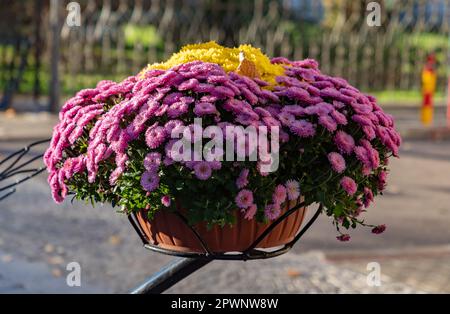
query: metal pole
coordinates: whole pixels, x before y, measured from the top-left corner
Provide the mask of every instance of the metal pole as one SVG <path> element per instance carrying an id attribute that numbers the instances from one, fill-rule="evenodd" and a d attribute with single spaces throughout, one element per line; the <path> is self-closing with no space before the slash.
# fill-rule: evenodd
<path id="1" fill-rule="evenodd" d="M 57 112 L 59 105 L 60 90 L 59 73 L 58 68 L 60 56 L 60 32 L 59 9 L 59 0 L 50 0 L 50 21 L 51 43 L 50 64 L 51 62 L 51 77 L 49 89 L 50 91 L 50 99 L 49 108 L 50 112 Z"/>
<path id="2" fill-rule="evenodd" d="M 191 274 L 210 262 L 212 260 L 200 258 L 174 258 L 172 261 L 150 277 L 138 287 L 133 290 L 130 294 L 160 294 Z"/>

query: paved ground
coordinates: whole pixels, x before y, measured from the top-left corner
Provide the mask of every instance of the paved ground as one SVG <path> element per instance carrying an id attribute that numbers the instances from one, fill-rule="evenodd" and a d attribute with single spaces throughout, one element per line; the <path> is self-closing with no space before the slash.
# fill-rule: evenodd
<path id="1" fill-rule="evenodd" d="M 424 292 L 405 284 L 393 281 L 390 277 L 381 274 L 381 286 L 368 286 L 367 281 L 367 270 L 356 271 L 350 268 L 328 262 L 323 252 L 317 251 L 310 251 L 299 255 L 290 253 L 274 259 L 252 262 L 241 262 L 230 264 L 230 262 L 214 262 L 206 266 L 203 270 L 196 273 L 167 292 L 172 293 L 194 291 L 198 293 L 303 293 L 420 293 Z"/>
<path id="2" fill-rule="evenodd" d="M 352 241 L 345 243 L 337 242 L 328 217 L 320 217 L 318 221 L 291 253 L 281 257 L 265 261 L 244 262 L 214 262 L 173 288 L 170 292 L 312 292 L 450 292 L 450 175 L 450 141 L 413 141 L 405 140 L 400 159 L 393 161 L 388 190 L 383 198 L 379 198 L 366 216 L 371 223 L 386 223 L 389 229 L 382 235 L 374 236 L 367 230 L 352 232 Z M 81 203 L 56 205 L 51 202 L 45 178 L 41 176 L 21 186 L 18 193 L 0 203 L 0 292 L 126 292 L 168 261 L 168 257 L 148 252 L 142 248 L 136 235 L 125 218 L 106 205 L 95 208 Z M 80 263 L 82 270 L 82 287 L 70 288 L 65 284 L 66 264 L 73 261 Z M 382 287 L 372 288 L 365 283 L 368 262 L 379 262 L 382 276 Z M 0 117 L 0 131 L 25 134 L 26 124 L 15 122 L 7 124 Z M 0 155 L 14 150 L 29 141 L 0 141 Z M 32 128 L 34 134 L 46 133 L 52 117 L 42 115 L 41 128 Z M 402 119 L 401 129 L 416 116 L 409 111 Z"/>
<path id="3" fill-rule="evenodd" d="M 444 246 L 425 246 L 403 249 L 399 248 L 395 248 L 366 251 L 356 251 L 326 252 L 326 259 L 334 265 L 359 272 L 367 272 L 367 264 L 372 261 L 376 261 L 380 264 L 382 273 L 391 279 L 422 291 L 437 293 L 450 293 L 450 245 Z"/>

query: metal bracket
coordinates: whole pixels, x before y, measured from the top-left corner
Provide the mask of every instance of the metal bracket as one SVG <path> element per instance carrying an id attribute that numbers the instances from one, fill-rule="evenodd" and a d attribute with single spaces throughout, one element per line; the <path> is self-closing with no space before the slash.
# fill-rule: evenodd
<path id="1" fill-rule="evenodd" d="M 294 212 L 304 206 L 303 202 L 289 210 L 272 223 L 244 252 L 235 254 L 223 253 L 214 253 L 210 251 L 193 227 L 188 225 L 197 236 L 205 250 L 205 253 L 191 252 L 180 252 L 159 247 L 150 243 L 136 221 L 136 218 L 132 215 L 128 216 L 130 222 L 143 242 L 145 248 L 155 252 L 178 257 L 164 267 L 131 292 L 133 294 L 154 294 L 163 292 L 202 267 L 214 260 L 243 260 L 241 261 L 260 259 L 265 259 L 275 257 L 287 253 L 312 225 L 316 220 L 324 208 L 320 204 L 315 213 L 300 231 L 292 241 L 280 248 L 272 251 L 267 251 L 256 249 L 257 245 L 281 222 Z"/>
<path id="2" fill-rule="evenodd" d="M 25 147 L 19 150 L 14 152 L 0 161 L 0 183 L 21 174 L 27 174 L 26 176 L 16 180 L 12 183 L 0 187 L 0 201 L 1 201 L 16 192 L 16 186 L 36 176 L 45 171 L 46 167 L 42 166 L 37 168 L 27 168 L 27 166 L 37 160 L 42 159 L 43 154 L 39 154 L 33 157 L 28 158 L 31 153 L 34 146 L 50 142 L 50 138 L 32 143 Z M 2 165 L 5 169 L 1 169 Z M 24 161 L 27 157 L 28 159 Z"/>
<path id="3" fill-rule="evenodd" d="M 179 213 L 177 215 L 190 229 L 196 237 L 203 248 L 204 252 L 183 252 L 162 248 L 151 243 L 137 222 L 136 218 L 132 213 L 127 217 L 142 241 L 145 248 L 160 253 L 173 256 L 214 260 L 244 260 L 265 259 L 281 255 L 289 251 L 294 245 L 312 225 L 322 211 L 323 206 L 319 205 L 315 213 L 295 237 L 292 241 L 284 245 L 280 248 L 271 251 L 259 249 L 256 248 L 272 230 L 285 219 L 305 205 L 306 203 L 302 202 L 287 211 L 268 226 L 260 236 L 245 250 L 239 253 L 220 253 L 212 252 L 195 229 L 194 227 L 188 224 L 186 218 Z"/>

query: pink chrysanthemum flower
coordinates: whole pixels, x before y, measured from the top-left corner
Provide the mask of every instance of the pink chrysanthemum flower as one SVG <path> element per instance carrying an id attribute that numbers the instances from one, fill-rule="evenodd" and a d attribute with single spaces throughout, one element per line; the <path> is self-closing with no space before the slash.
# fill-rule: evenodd
<path id="1" fill-rule="evenodd" d="M 327 115 L 321 115 L 319 118 L 319 124 L 326 128 L 328 131 L 333 132 L 337 129 L 337 124 L 333 118 L 331 116 Z"/>
<path id="2" fill-rule="evenodd" d="M 366 167 L 370 169 L 372 168 L 372 164 L 369 158 L 367 149 L 362 146 L 356 146 L 354 149 L 355 154 L 358 160 L 362 163 L 364 167 Z"/>
<path id="3" fill-rule="evenodd" d="M 350 154 L 355 146 L 355 142 L 352 136 L 343 131 L 337 131 L 335 137 L 334 136 L 334 141 L 339 150 L 343 153 Z"/>
<path id="4" fill-rule="evenodd" d="M 161 154 L 157 152 L 152 152 L 147 154 L 143 161 L 144 167 L 147 171 L 156 171 L 159 167 L 161 163 Z"/>
<path id="5" fill-rule="evenodd" d="M 165 140 L 166 138 L 166 132 L 164 128 L 164 127 L 159 126 L 156 124 L 154 124 L 147 129 L 145 136 L 147 146 L 152 149 L 158 148 Z"/>
<path id="6" fill-rule="evenodd" d="M 176 92 L 169 94 L 164 98 L 163 103 L 164 104 L 170 105 L 180 101 L 180 98 L 184 95 L 180 92 Z"/>
<path id="7" fill-rule="evenodd" d="M 366 166 L 367 165 L 363 165 L 362 170 L 363 171 L 361 171 L 364 176 L 367 176 L 371 174 L 372 173 L 372 169 L 371 168 Z"/>
<path id="8" fill-rule="evenodd" d="M 235 121 L 240 124 L 244 125 L 248 125 L 252 124 L 255 120 L 251 119 L 248 115 L 244 114 L 240 114 L 236 116 Z"/>
<path id="9" fill-rule="evenodd" d="M 185 90 L 189 90 L 194 88 L 198 86 L 199 82 L 197 79 L 193 78 L 189 79 L 190 80 L 185 81 L 178 86 L 178 89 L 182 91 Z"/>
<path id="10" fill-rule="evenodd" d="M 267 127 L 270 128 L 280 127 L 280 122 L 274 118 L 272 117 L 262 117 L 262 120 Z"/>
<path id="11" fill-rule="evenodd" d="M 357 114 L 352 116 L 352 120 L 361 125 L 362 126 L 371 126 L 372 124 L 371 120 L 368 118 L 362 115 Z"/>
<path id="12" fill-rule="evenodd" d="M 335 109 L 334 108 L 331 104 L 323 102 L 322 102 L 312 106 L 308 107 L 305 109 L 314 108 L 314 113 L 320 116 L 326 116 L 331 112 Z"/>
<path id="13" fill-rule="evenodd" d="M 159 179 L 160 181 L 158 174 L 154 172 L 147 171 L 142 174 L 141 179 L 140 181 L 141 185 L 145 191 L 151 192 L 158 188 L 159 184 Z"/>
<path id="14" fill-rule="evenodd" d="M 341 154 L 334 152 L 332 152 L 328 154 L 328 159 L 331 165 L 333 170 L 338 173 L 342 173 L 346 168 L 346 165 L 345 160 Z"/>
<path id="15" fill-rule="evenodd" d="M 274 220 L 279 217 L 281 212 L 280 205 L 278 204 L 270 204 L 266 205 L 264 212 L 266 218 L 270 220 Z"/>
<path id="16" fill-rule="evenodd" d="M 272 197 L 273 202 L 277 204 L 281 204 L 285 201 L 287 196 L 287 192 L 286 188 L 282 185 L 281 184 L 277 186 L 276 187 Z"/>
<path id="17" fill-rule="evenodd" d="M 167 108 L 167 115 L 172 118 L 176 118 L 188 112 L 189 108 L 189 105 L 180 101 L 181 102 L 178 102 L 174 103 Z"/>
<path id="18" fill-rule="evenodd" d="M 373 147 L 369 141 L 364 139 L 363 138 L 360 142 L 362 146 L 366 149 L 367 157 L 371 165 L 371 168 L 374 169 L 378 168 L 380 163 L 380 160 L 378 151 L 375 149 Z"/>
<path id="19" fill-rule="evenodd" d="M 372 233 L 376 234 L 380 234 L 384 232 L 386 228 L 386 225 L 382 224 L 383 225 L 379 225 L 375 227 L 372 229 Z"/>
<path id="20" fill-rule="evenodd" d="M 168 134 L 170 135 L 172 131 L 173 130 L 177 128 L 182 128 L 183 126 L 183 122 L 180 120 L 169 120 L 164 126 L 165 129 L 167 133 Z"/>
<path id="21" fill-rule="evenodd" d="M 295 121 L 295 119 L 294 115 L 288 112 L 284 111 L 282 111 L 278 116 L 278 120 L 284 125 L 288 127 L 292 124 L 291 123 Z"/>
<path id="22" fill-rule="evenodd" d="M 357 189 L 357 185 L 353 179 L 349 177 L 346 176 L 342 178 L 340 182 L 341 187 L 345 190 L 347 194 L 351 196 L 356 193 Z"/>
<path id="23" fill-rule="evenodd" d="M 331 112 L 330 115 L 334 120 L 337 124 L 346 125 L 347 123 L 347 119 L 345 115 L 336 110 L 335 110 Z"/>
<path id="24" fill-rule="evenodd" d="M 378 176 L 378 189 L 381 191 L 385 189 L 387 178 L 387 172 L 385 171 L 381 171 Z"/>
<path id="25" fill-rule="evenodd" d="M 376 134 L 374 128 L 371 126 L 363 126 L 362 129 L 366 136 L 369 140 L 373 140 L 376 136 Z"/>
<path id="26" fill-rule="evenodd" d="M 247 208 L 253 204 L 253 194 L 250 190 L 246 189 L 244 189 L 240 191 L 235 198 L 236 205 L 240 208 Z"/>
<path id="27" fill-rule="evenodd" d="M 170 207 L 171 203 L 171 199 L 169 195 L 164 195 L 161 199 L 162 206 L 163 204 L 166 207 Z"/>
<path id="28" fill-rule="evenodd" d="M 346 242 L 350 240 L 351 238 L 349 234 L 343 234 L 341 235 L 336 237 L 339 241 L 344 242 Z"/>
<path id="29" fill-rule="evenodd" d="M 374 196 L 372 190 L 368 189 L 370 188 L 365 187 L 364 190 L 364 207 L 366 207 L 367 208 L 374 199 Z"/>
<path id="30" fill-rule="evenodd" d="M 249 169 L 246 169 L 246 168 L 241 171 L 239 176 L 236 181 L 236 185 L 240 190 L 248 184 L 248 179 Z"/>
<path id="31" fill-rule="evenodd" d="M 193 168 L 194 168 L 194 171 L 197 178 L 201 180 L 206 180 L 210 178 L 212 173 L 212 171 L 211 167 L 209 163 L 205 161 L 199 161 L 201 162 L 196 162 Z"/>
<path id="32" fill-rule="evenodd" d="M 249 220 L 253 219 L 256 214 L 257 210 L 257 208 L 256 204 L 252 204 L 245 212 L 245 214 L 244 218 L 248 220 Z"/>
<path id="33" fill-rule="evenodd" d="M 272 116 L 270 112 L 265 109 L 261 107 L 257 107 L 253 108 L 253 111 L 257 113 L 260 117 L 270 117 Z"/>
<path id="34" fill-rule="evenodd" d="M 313 124 L 305 120 L 297 120 L 293 122 L 292 122 L 290 126 L 290 130 L 295 134 L 301 137 L 310 137 L 314 136 L 316 132 L 315 128 Z"/>
<path id="35" fill-rule="evenodd" d="M 211 114 L 215 114 L 217 111 L 216 107 L 213 104 L 205 102 L 198 102 L 200 103 L 196 103 L 194 109 L 194 114 L 196 114 L 198 116 L 208 115 Z"/>
<path id="36" fill-rule="evenodd" d="M 288 113 L 294 116 L 301 116 L 305 114 L 305 109 L 302 107 L 298 105 L 286 105 L 282 108 L 282 112 Z M 281 119 L 280 120 L 281 122 Z"/>
<path id="37" fill-rule="evenodd" d="M 295 200 L 299 198 L 300 194 L 300 189 L 299 182 L 295 180 L 287 180 L 285 184 L 288 200 Z"/>

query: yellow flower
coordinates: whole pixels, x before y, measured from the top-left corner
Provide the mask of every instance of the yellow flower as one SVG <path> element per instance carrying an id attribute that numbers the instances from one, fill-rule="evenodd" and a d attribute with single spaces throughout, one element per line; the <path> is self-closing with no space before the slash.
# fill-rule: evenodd
<path id="1" fill-rule="evenodd" d="M 241 45 L 238 47 L 232 48 L 224 47 L 213 41 L 209 42 L 184 46 L 180 51 L 172 55 L 166 62 L 150 64 L 140 73 L 142 73 L 152 69 L 160 69 L 167 70 L 174 66 L 198 60 L 205 62 L 218 64 L 227 72 L 236 71 L 240 63 L 239 58 L 239 52 L 244 52 L 245 58 L 254 63 L 262 79 L 266 81 L 272 85 L 276 84 L 275 77 L 284 74 L 284 69 L 282 65 L 276 64 L 271 64 L 269 58 L 261 52 L 261 50 L 250 45 Z"/>

